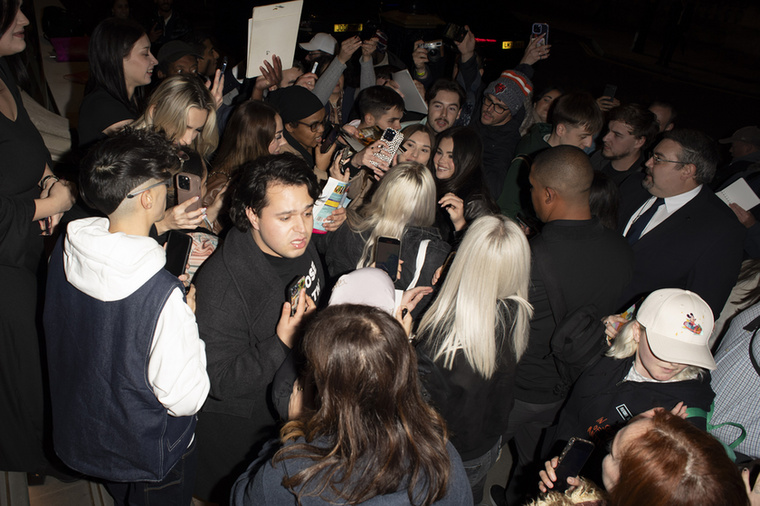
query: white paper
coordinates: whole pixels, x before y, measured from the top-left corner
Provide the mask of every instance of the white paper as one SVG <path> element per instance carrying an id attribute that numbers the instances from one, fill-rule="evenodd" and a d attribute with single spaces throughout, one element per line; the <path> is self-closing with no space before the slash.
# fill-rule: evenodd
<path id="1" fill-rule="evenodd" d="M 398 84 L 403 95 L 405 108 L 407 111 L 411 111 L 426 114 L 428 113 L 428 106 L 416 87 L 408 70 L 407 69 L 392 74 L 393 80 Z"/>
<path id="2" fill-rule="evenodd" d="M 324 226 L 324 221 L 332 212 L 341 207 L 346 207 L 350 201 L 347 196 L 347 188 L 349 184 L 330 177 L 327 182 L 320 196 L 315 203 L 313 210 L 314 222 L 313 229 L 314 233 L 322 234 L 326 233 Z"/>
<path id="3" fill-rule="evenodd" d="M 280 57 L 282 61 L 282 69 L 292 68 L 301 14 L 304 0 L 294 0 L 287 2 L 255 7 L 248 26 L 248 48 L 246 78 L 252 78 L 262 75 L 259 69 L 263 64 L 264 60 L 271 62 L 273 55 Z"/>
<path id="4" fill-rule="evenodd" d="M 716 193 L 717 196 L 727 204 L 736 203 L 745 210 L 748 210 L 760 204 L 760 199 L 751 188 L 745 180 L 744 178 L 740 178 L 722 190 Z"/>

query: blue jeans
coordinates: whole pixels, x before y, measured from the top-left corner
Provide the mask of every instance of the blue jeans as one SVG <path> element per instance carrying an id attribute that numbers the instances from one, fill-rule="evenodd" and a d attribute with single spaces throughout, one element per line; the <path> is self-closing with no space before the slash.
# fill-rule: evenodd
<path id="1" fill-rule="evenodd" d="M 474 459 L 463 461 L 463 465 L 471 488 L 474 501 L 476 505 L 482 502 L 485 484 L 488 472 L 495 463 L 500 455 L 501 436 L 494 446 L 486 453 Z"/>
<path id="2" fill-rule="evenodd" d="M 111 482 L 104 482 L 105 486 L 117 506 L 187 506 L 191 504 L 197 465 L 196 441 L 193 442 L 181 458 L 169 472 L 164 479 L 159 482 L 131 482 L 127 483 Z"/>

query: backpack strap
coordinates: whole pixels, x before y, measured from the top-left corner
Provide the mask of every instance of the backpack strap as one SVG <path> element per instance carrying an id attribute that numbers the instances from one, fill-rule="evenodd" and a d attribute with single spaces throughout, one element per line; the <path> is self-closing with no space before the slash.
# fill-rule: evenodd
<path id="1" fill-rule="evenodd" d="M 747 435 L 747 431 L 741 424 L 733 422 L 726 422 L 718 424 L 713 424 L 711 421 L 714 411 L 714 401 L 710 407 L 710 411 L 708 412 L 700 408 L 694 407 L 690 407 L 686 409 L 687 418 L 692 418 L 696 417 L 701 418 L 705 418 L 707 431 L 711 432 L 716 429 L 726 426 L 730 426 L 740 430 L 740 435 L 732 442 L 727 444 L 719 438 L 715 437 L 723 446 L 732 461 L 736 462 L 736 455 L 734 451 L 745 439 Z"/>
<path id="2" fill-rule="evenodd" d="M 416 260 L 415 268 L 415 274 L 412 280 L 406 289 L 409 290 L 415 287 L 419 278 L 422 269 L 425 262 L 426 257 L 426 253 L 427 247 L 430 241 L 429 238 L 421 241 L 419 246 L 418 253 Z"/>

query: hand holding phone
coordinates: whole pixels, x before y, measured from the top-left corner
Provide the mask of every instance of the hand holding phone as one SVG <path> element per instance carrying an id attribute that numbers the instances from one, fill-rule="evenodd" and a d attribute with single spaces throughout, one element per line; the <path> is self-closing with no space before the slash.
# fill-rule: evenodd
<path id="1" fill-rule="evenodd" d="M 197 196 L 198 200 L 186 208 L 185 212 L 192 212 L 200 208 L 201 186 L 201 178 L 197 175 L 180 171 L 175 177 L 176 190 L 178 205 Z"/>
<path id="2" fill-rule="evenodd" d="M 297 308 L 299 299 L 301 293 L 305 287 L 305 276 L 300 276 L 295 279 L 289 286 L 287 296 L 291 306 L 290 311 L 290 316 L 293 317 L 296 313 Z"/>
<path id="3" fill-rule="evenodd" d="M 567 444 L 559 456 L 546 463 L 546 469 L 540 473 L 542 484 L 541 492 L 545 492 L 547 488 L 561 493 L 566 491 L 569 487 L 568 478 L 576 478 L 593 451 L 595 446 L 592 442 L 580 438 L 572 437 Z"/>
<path id="4" fill-rule="evenodd" d="M 283 343 L 291 349 L 296 343 L 299 328 L 304 316 L 309 314 L 316 309 L 316 305 L 309 295 L 306 294 L 305 287 L 295 290 L 300 285 L 302 278 L 305 282 L 305 277 L 298 277 L 294 282 L 289 285 L 287 291 L 288 303 L 283 303 L 280 317 L 276 329 L 276 334 Z"/>
<path id="5" fill-rule="evenodd" d="M 549 25 L 546 23 L 534 23 L 532 26 L 532 31 L 531 38 L 536 39 L 543 39 L 538 41 L 537 46 L 542 46 L 548 44 L 549 31 Z"/>

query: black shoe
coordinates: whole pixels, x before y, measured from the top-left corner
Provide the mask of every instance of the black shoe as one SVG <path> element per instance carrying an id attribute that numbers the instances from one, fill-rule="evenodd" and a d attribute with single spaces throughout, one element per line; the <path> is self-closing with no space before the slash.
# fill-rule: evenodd
<path id="1" fill-rule="evenodd" d="M 491 506 L 507 506 L 506 497 L 506 490 L 504 487 L 497 485 L 493 485 L 490 489 L 489 493 L 490 501 Z"/>

